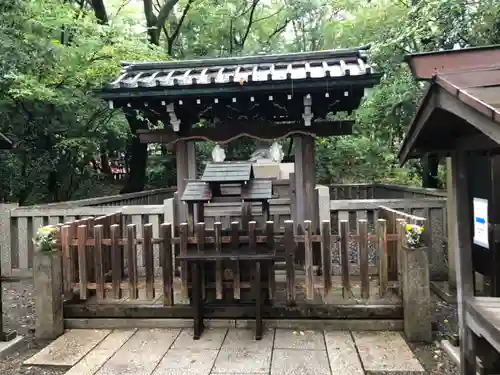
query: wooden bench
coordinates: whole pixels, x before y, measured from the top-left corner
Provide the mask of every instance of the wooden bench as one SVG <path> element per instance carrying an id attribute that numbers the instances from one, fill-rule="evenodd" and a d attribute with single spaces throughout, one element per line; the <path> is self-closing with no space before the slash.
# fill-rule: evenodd
<path id="1" fill-rule="evenodd" d="M 194 326 L 194 333 L 193 338 L 197 341 L 200 337 L 204 328 L 203 318 L 205 302 L 203 296 L 202 283 L 201 276 L 206 264 L 210 262 L 223 261 L 249 261 L 253 262 L 254 274 L 252 289 L 255 294 L 255 317 L 256 321 L 255 336 L 256 341 L 262 339 L 262 315 L 263 303 L 262 276 L 262 264 L 274 262 L 276 256 L 274 251 L 258 252 L 240 249 L 236 252 L 217 252 L 212 250 L 202 251 L 191 250 L 184 254 L 177 257 L 180 261 L 186 261 L 191 272 L 192 282 L 192 298 L 191 302 L 193 310 Z"/>
<path id="2" fill-rule="evenodd" d="M 469 330 L 471 340 L 469 343 L 461 342 L 461 345 L 468 345 L 469 362 L 473 368 L 477 364 L 479 374 L 500 374 L 500 298 L 492 297 L 474 297 L 466 300 L 465 305 L 466 314 L 464 318 L 465 322 L 465 329 Z M 478 356 L 479 361 L 475 360 Z"/>

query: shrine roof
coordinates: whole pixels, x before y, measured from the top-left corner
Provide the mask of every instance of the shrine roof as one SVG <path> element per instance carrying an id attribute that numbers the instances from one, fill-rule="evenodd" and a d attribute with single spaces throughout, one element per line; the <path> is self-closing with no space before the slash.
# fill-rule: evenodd
<path id="1" fill-rule="evenodd" d="M 242 189 L 242 193 L 241 195 L 243 200 L 266 200 L 272 198 L 272 180 L 250 180 L 246 188 L 247 189 Z"/>
<path id="2" fill-rule="evenodd" d="M 252 165 L 251 163 L 231 162 L 222 162 L 220 163 L 208 163 L 205 169 L 201 179 L 204 182 L 226 183 L 235 182 L 246 182 L 254 178 Z"/>
<path id="3" fill-rule="evenodd" d="M 202 182 L 188 182 L 180 201 L 201 202 L 206 202 L 210 201 L 212 197 L 212 193 L 208 183 Z"/>
<path id="4" fill-rule="evenodd" d="M 406 134 L 398 154 L 401 164 L 405 163 L 410 158 L 415 158 L 430 153 L 446 154 L 457 148 L 472 150 L 498 150 L 500 143 L 500 45 L 475 48 L 471 48 L 410 55 L 406 58 L 416 79 L 430 81 L 429 87 Z"/>
<path id="5" fill-rule="evenodd" d="M 248 87 L 261 86 L 266 83 L 275 84 L 289 81 L 309 83 L 327 79 L 345 79 L 351 82 L 361 81 L 364 86 L 369 87 L 378 83 L 380 75 L 374 71 L 367 61 L 368 45 L 359 48 L 280 54 L 225 58 L 204 59 L 160 62 L 124 63 L 121 75 L 102 90 L 101 97 L 108 99 L 127 97 L 181 95 L 206 93 L 207 90 Z"/>

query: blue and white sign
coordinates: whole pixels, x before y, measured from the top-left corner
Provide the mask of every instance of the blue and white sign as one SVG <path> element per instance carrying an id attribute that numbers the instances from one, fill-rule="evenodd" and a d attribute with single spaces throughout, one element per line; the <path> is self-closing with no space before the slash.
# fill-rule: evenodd
<path id="1" fill-rule="evenodd" d="M 488 222 L 488 201 L 485 199 L 477 198 L 473 198 L 473 204 L 474 226 L 474 232 L 473 243 L 486 248 L 489 248 Z"/>

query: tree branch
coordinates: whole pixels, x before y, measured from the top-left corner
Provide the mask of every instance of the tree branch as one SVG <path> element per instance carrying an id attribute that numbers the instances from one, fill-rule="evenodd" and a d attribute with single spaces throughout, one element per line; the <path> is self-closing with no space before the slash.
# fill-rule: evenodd
<path id="1" fill-rule="evenodd" d="M 183 12 L 170 38 L 168 38 L 168 54 L 171 55 L 172 53 L 173 46 L 175 42 L 176 41 L 186 16 L 194 0 L 189 0 L 183 11 Z"/>
<path id="2" fill-rule="evenodd" d="M 278 27 L 268 36 L 267 43 L 270 43 L 270 40 L 275 36 L 285 30 L 285 29 L 291 21 L 292 20 L 286 19 L 284 23 L 280 26 Z"/>
<path id="3" fill-rule="evenodd" d="M 255 10 L 260 0 L 253 0 L 252 3 L 249 19 L 247 27 L 245 32 L 239 43 L 239 46 L 240 50 L 243 50 L 246 41 L 250 32 L 250 30 L 254 22 L 253 18 L 255 13 Z"/>

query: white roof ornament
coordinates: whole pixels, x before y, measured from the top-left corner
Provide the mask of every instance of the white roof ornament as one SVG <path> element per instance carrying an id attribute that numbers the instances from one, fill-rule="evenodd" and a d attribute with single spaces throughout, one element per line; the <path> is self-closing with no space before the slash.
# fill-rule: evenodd
<path id="1" fill-rule="evenodd" d="M 224 161 L 226 157 L 225 150 L 217 143 L 213 149 L 212 152 L 212 158 L 214 162 L 222 162 Z"/>
<path id="2" fill-rule="evenodd" d="M 279 163 L 283 160 L 284 156 L 284 152 L 283 152 L 281 144 L 280 144 L 277 142 L 273 142 L 273 143 L 269 149 L 269 153 L 273 161 Z"/>

